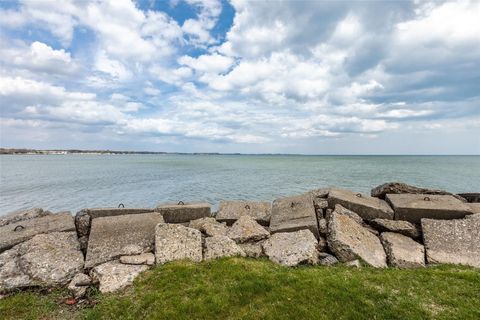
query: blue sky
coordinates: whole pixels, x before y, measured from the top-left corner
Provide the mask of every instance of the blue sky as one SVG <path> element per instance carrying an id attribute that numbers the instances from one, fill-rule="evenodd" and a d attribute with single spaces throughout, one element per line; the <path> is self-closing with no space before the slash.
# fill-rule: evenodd
<path id="1" fill-rule="evenodd" d="M 288 153 L 328 154 L 480 154 L 480 1 L 474 1 L 373 1 L 369 2 L 172 0 L 168 1 L 51 1 L 0 1 L 0 146 L 5 147 L 104 149 L 195 152 Z"/>

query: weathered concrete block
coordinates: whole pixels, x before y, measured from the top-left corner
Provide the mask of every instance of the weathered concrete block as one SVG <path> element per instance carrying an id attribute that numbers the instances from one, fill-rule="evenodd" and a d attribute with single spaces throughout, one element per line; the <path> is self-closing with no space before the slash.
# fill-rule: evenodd
<path id="1" fill-rule="evenodd" d="M 73 294 L 74 298 L 78 300 L 84 297 L 86 293 L 87 287 L 91 284 L 91 280 L 89 276 L 85 274 L 81 273 L 77 273 L 71 281 L 68 286 L 69 291 Z"/>
<path id="2" fill-rule="evenodd" d="M 224 257 L 245 256 L 245 252 L 231 239 L 226 236 L 217 236 L 213 237 L 209 237 L 205 239 L 205 249 L 204 256 L 205 260 L 209 260 Z"/>
<path id="3" fill-rule="evenodd" d="M 386 231 L 398 233 L 413 238 L 420 238 L 420 232 L 415 224 L 405 221 L 400 220 L 378 219 L 370 220 L 370 224 L 376 229 L 381 232 L 386 232 Z"/>
<path id="4" fill-rule="evenodd" d="M 59 214 L 54 214 L 10 223 L 0 228 L 0 252 L 10 248 L 17 244 L 32 238 L 34 235 L 55 232 L 62 232 L 75 231 L 74 218 L 70 213 L 63 213 Z"/>
<path id="5" fill-rule="evenodd" d="M 90 274 L 95 283 L 99 283 L 99 290 L 103 293 L 108 293 L 116 291 L 126 287 L 132 284 L 135 278 L 139 276 L 141 272 L 148 270 L 148 266 L 144 265 L 131 265 L 119 263 L 118 261 L 110 261 L 108 262 L 97 266 L 91 270 Z"/>
<path id="6" fill-rule="evenodd" d="M 405 220 L 414 223 L 420 223 L 421 218 L 444 219 L 451 219 L 462 218 L 466 215 L 473 213 L 467 203 L 464 203 L 450 195 L 437 195 L 415 194 L 387 194 L 386 199 L 393 206 L 395 213 L 395 220 Z"/>
<path id="7" fill-rule="evenodd" d="M 371 190 L 371 197 L 377 197 L 384 200 L 387 194 L 419 194 L 442 195 L 451 195 L 463 202 L 466 200 L 459 195 L 455 195 L 449 192 L 442 190 L 422 188 L 417 187 L 403 183 L 395 182 L 391 182 L 380 185 L 376 187 Z"/>
<path id="8" fill-rule="evenodd" d="M 362 219 L 369 220 L 377 218 L 389 219 L 393 219 L 393 210 L 385 201 L 377 198 L 366 196 L 349 190 L 337 189 L 331 189 L 329 193 L 328 204 L 329 202 L 329 208 L 335 208 L 335 205 L 339 204 L 348 209 L 353 211 L 359 215 Z"/>
<path id="9" fill-rule="evenodd" d="M 133 214 L 118 216 L 112 216 L 96 218 L 92 220 L 92 225 L 89 238 L 85 266 L 87 268 L 91 268 L 102 263 L 115 259 L 123 255 L 128 255 L 132 254 L 131 246 L 136 246 L 141 248 L 144 253 L 153 250 L 155 235 L 155 226 L 159 223 L 164 222 L 162 216 L 158 213 L 150 212 L 152 213 Z"/>
<path id="10" fill-rule="evenodd" d="M 14 289 L 37 286 L 47 288 L 61 285 L 65 285 L 78 273 L 83 271 L 84 260 L 78 244 L 76 232 L 54 232 L 47 234 L 39 234 L 24 242 L 0 254 L 0 292 L 9 291 Z"/>
<path id="11" fill-rule="evenodd" d="M 432 264 L 441 263 L 446 263 L 467 265 L 476 267 L 480 267 L 480 219 L 466 219 L 444 220 L 422 219 L 421 222 L 423 233 L 424 243 L 426 251 L 427 262 Z"/>
<path id="12" fill-rule="evenodd" d="M 124 215 L 137 214 L 153 212 L 155 210 L 151 208 L 90 208 L 88 209 L 84 209 L 92 219 L 103 217 L 107 217 Z"/>
<path id="13" fill-rule="evenodd" d="M 211 205 L 207 203 L 187 203 L 183 204 L 183 202 L 178 204 L 166 204 L 160 205 L 155 208 L 155 211 L 162 214 L 166 223 L 185 223 L 198 219 L 211 216 Z"/>
<path id="14" fill-rule="evenodd" d="M 364 227 L 349 216 L 334 211 L 327 217 L 328 225 L 328 230 L 327 239 L 329 248 L 336 256 L 340 261 L 345 262 L 354 260 L 360 258 L 368 264 L 374 267 L 387 267 L 386 255 L 383 247 L 378 237 Z"/>
<path id="15" fill-rule="evenodd" d="M 250 216 L 256 220 L 260 224 L 264 226 L 269 226 L 271 217 L 271 202 L 240 201 L 221 201 L 219 205 L 219 209 L 216 218 L 218 221 L 227 223 L 227 225 L 231 225 L 242 216 Z"/>
<path id="16" fill-rule="evenodd" d="M 261 240 L 267 238 L 270 234 L 267 230 L 256 222 L 252 217 L 248 216 L 241 216 L 233 225 L 228 232 L 227 236 L 238 243 L 253 242 Z"/>
<path id="17" fill-rule="evenodd" d="M 177 260 L 190 260 L 196 262 L 202 262 L 202 240 L 201 231 L 178 224 L 169 224 L 161 223 L 156 226 L 155 237 L 155 255 L 157 264 L 161 264 Z"/>
<path id="18" fill-rule="evenodd" d="M 467 204 L 470 208 L 473 213 L 480 213 L 480 203 L 467 203 Z"/>
<path id="19" fill-rule="evenodd" d="M 131 255 L 121 256 L 120 258 L 120 262 L 124 264 L 143 265 L 143 264 L 148 265 L 153 265 L 155 262 L 155 256 L 153 253 L 147 252 L 149 253 L 143 253 L 136 255 Z"/>
<path id="20" fill-rule="evenodd" d="M 246 256 L 249 257 L 254 258 L 258 258 L 264 256 L 263 247 L 264 240 L 262 240 L 257 242 L 251 243 L 241 243 L 237 245 L 244 251 Z"/>
<path id="21" fill-rule="evenodd" d="M 416 242 L 409 237 L 397 233 L 389 232 L 385 232 L 380 235 L 380 238 L 386 252 L 389 265 L 394 267 L 403 268 L 408 268 L 425 267 L 425 253 L 424 246 Z"/>
<path id="22" fill-rule="evenodd" d="M 272 261 L 279 264 L 287 266 L 296 266 L 300 264 L 316 264 L 319 260 L 319 253 L 317 249 L 318 241 L 310 230 L 300 230 L 295 232 L 282 232 L 273 234 L 272 236 L 263 243 L 263 248 L 265 253 L 269 258 Z"/>
<path id="23" fill-rule="evenodd" d="M 319 236 L 319 233 L 316 214 L 313 201 L 312 194 L 310 193 L 300 195 L 282 198 L 274 200 L 272 206 L 272 215 L 270 225 L 270 229 L 271 233 L 296 231 L 306 229 L 310 230 L 318 240 Z"/>
<path id="24" fill-rule="evenodd" d="M 41 217 L 53 214 L 49 211 L 44 211 L 43 209 L 39 208 L 32 208 L 30 209 L 22 210 L 18 210 L 5 215 L 1 217 L 0 218 L 0 227 L 13 223 Z"/>
<path id="25" fill-rule="evenodd" d="M 205 217 L 207 218 L 202 218 L 190 221 L 188 226 L 191 228 L 195 228 L 203 233 L 207 236 L 224 236 L 228 233 L 228 228 L 225 223 L 218 222 L 215 218 L 211 217 Z"/>

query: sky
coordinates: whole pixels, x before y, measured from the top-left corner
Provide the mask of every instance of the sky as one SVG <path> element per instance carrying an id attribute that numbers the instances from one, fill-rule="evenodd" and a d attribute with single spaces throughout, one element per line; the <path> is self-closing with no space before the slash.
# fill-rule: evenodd
<path id="1" fill-rule="evenodd" d="M 210 0 L 135 1 L 125 0 L 97 1 L 19 1 L 1 0 L 0 8 L 0 146 L 45 149 L 100 149 L 181 152 L 342 154 L 480 154 L 480 1 L 351 1 L 233 1 Z"/>

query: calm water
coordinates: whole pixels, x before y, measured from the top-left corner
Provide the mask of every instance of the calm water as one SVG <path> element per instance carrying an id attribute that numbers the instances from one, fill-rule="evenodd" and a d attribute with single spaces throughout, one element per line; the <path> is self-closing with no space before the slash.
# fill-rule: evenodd
<path id="1" fill-rule="evenodd" d="M 276 197 L 300 193 L 311 189 L 333 185 L 368 193 L 373 186 L 389 181 L 400 181 L 420 186 L 446 189 L 455 192 L 480 192 L 480 156 L 277 156 L 225 155 L 56 155 L 42 156 L 36 155 L 18 156 L 0 155 L 0 215 L 14 210 L 31 207 L 40 207 L 54 211 L 68 210 L 74 212 L 87 207 L 116 206 L 122 202 L 127 207 L 152 207 L 163 201 L 183 201 L 204 200 L 216 205 L 220 199 L 272 200 Z"/>

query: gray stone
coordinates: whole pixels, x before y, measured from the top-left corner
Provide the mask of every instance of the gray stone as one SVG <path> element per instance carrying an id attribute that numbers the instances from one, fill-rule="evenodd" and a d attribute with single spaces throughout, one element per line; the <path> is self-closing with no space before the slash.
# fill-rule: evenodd
<path id="1" fill-rule="evenodd" d="M 202 239 L 201 232 L 195 229 L 186 227 L 178 224 L 166 224 L 162 223 L 157 225 L 155 235 L 155 255 L 157 264 L 163 264 L 167 262 L 178 260 L 190 260 L 196 262 L 202 261 Z"/>
<path id="2" fill-rule="evenodd" d="M 152 251 L 154 246 L 155 232 L 155 226 L 159 223 L 163 222 L 162 216 L 158 213 L 151 212 L 151 213 L 134 214 L 119 216 L 112 216 L 96 218 L 92 220 L 92 225 L 89 238 L 85 266 L 87 268 L 91 268 L 104 262 L 116 259 L 123 255 L 130 255 L 139 253 Z M 142 249 L 138 253 L 138 247 Z"/>
<path id="3" fill-rule="evenodd" d="M 359 268 L 362 266 L 360 260 L 356 259 L 357 260 L 353 260 L 351 261 L 345 262 L 345 265 L 350 267 Z"/>
<path id="4" fill-rule="evenodd" d="M 263 240 L 258 242 L 252 243 L 241 243 L 237 245 L 244 251 L 246 256 L 249 257 L 254 258 L 258 258 L 264 256 L 263 248 L 262 246 L 264 242 Z"/>
<path id="5" fill-rule="evenodd" d="M 473 213 L 476 214 L 480 214 L 480 203 L 467 203 L 467 204 L 470 208 Z"/>
<path id="6" fill-rule="evenodd" d="M 218 236 L 214 237 L 209 237 L 205 239 L 205 246 L 204 259 L 209 260 L 223 257 L 244 256 L 246 255 L 244 251 L 231 239 L 226 236 Z"/>
<path id="7" fill-rule="evenodd" d="M 267 227 L 270 223 L 271 215 L 271 202 L 240 201 L 221 201 L 219 205 L 219 209 L 217 214 L 216 219 L 221 222 L 225 222 L 229 225 L 231 225 L 242 216 L 249 216 L 253 218 L 260 224 Z"/>
<path id="8" fill-rule="evenodd" d="M 336 204 L 334 210 L 338 213 L 343 214 L 348 216 L 354 220 L 358 223 L 362 225 L 364 225 L 364 222 L 362 218 L 356 213 L 346 208 L 339 204 Z"/>
<path id="9" fill-rule="evenodd" d="M 154 210 L 162 214 L 166 223 L 184 223 L 201 218 L 205 217 L 209 217 L 211 214 L 211 205 L 207 203 L 186 203 L 184 204 L 165 204 L 157 206 L 158 207 Z"/>
<path id="10" fill-rule="evenodd" d="M 336 264 L 339 262 L 337 258 L 334 256 L 330 254 L 322 252 L 320 252 L 319 255 L 319 263 L 317 264 L 324 266 L 331 266 Z"/>
<path id="11" fill-rule="evenodd" d="M 327 220 L 324 218 L 318 220 L 318 226 L 320 235 L 324 237 L 327 235 L 328 229 L 327 224 Z"/>
<path id="12" fill-rule="evenodd" d="M 147 265 L 129 265 L 120 263 L 117 261 L 110 261 L 108 262 L 97 266 L 91 270 L 90 274 L 95 283 L 99 283 L 99 288 L 100 292 L 105 293 L 115 292 L 116 291 L 124 288 L 132 284 L 135 278 L 143 272 L 149 269 Z"/>
<path id="13" fill-rule="evenodd" d="M 368 264 L 374 267 L 386 267 L 386 255 L 382 245 L 378 237 L 373 234 L 364 227 L 349 216 L 334 211 L 328 219 L 328 233 L 327 237 L 328 245 L 330 249 L 340 261 L 345 262 L 360 258 Z"/>
<path id="14" fill-rule="evenodd" d="M 141 264 L 148 265 L 154 265 L 155 261 L 155 255 L 152 253 L 141 253 L 143 254 L 121 256 L 120 258 L 120 262 L 124 264 L 143 265 Z"/>
<path id="15" fill-rule="evenodd" d="M 317 245 L 318 241 L 310 230 L 300 230 L 295 232 L 283 232 L 274 234 L 264 242 L 263 247 L 265 253 L 271 261 L 287 266 L 296 266 L 300 264 L 316 264 L 319 260 L 319 253 L 317 250 Z"/>
<path id="16" fill-rule="evenodd" d="M 88 287 L 91 283 L 91 279 L 88 275 L 81 273 L 76 274 L 68 286 L 68 289 L 73 295 L 76 300 L 83 298 L 86 294 L 86 291 Z"/>
<path id="17" fill-rule="evenodd" d="M 393 232 L 397 233 L 413 238 L 420 238 L 420 232 L 417 227 L 417 226 L 407 221 L 398 220 L 380 219 L 375 219 L 370 221 L 370 224 L 380 232 Z"/>
<path id="18" fill-rule="evenodd" d="M 151 208 L 90 208 L 88 209 L 84 209 L 92 219 L 94 219 L 102 217 L 109 217 L 127 215 L 140 214 L 153 212 L 155 210 Z"/>
<path id="19" fill-rule="evenodd" d="M 270 234 L 267 230 L 260 225 L 250 216 L 241 216 L 233 225 L 228 232 L 227 236 L 233 240 L 239 243 L 249 242 L 253 242 L 261 240 L 267 238 Z"/>
<path id="20" fill-rule="evenodd" d="M 271 233 L 296 231 L 306 229 L 310 230 L 314 235 L 315 237 L 319 238 L 319 233 L 316 214 L 311 193 L 307 193 L 298 196 L 294 196 L 277 199 L 272 203 L 272 214 L 270 228 Z"/>
<path id="21" fill-rule="evenodd" d="M 21 210 L 15 211 L 11 213 L 5 215 L 0 218 L 0 227 L 13 223 L 41 217 L 49 215 L 53 214 L 52 213 L 48 211 L 44 211 L 43 209 L 39 208 L 30 208 L 32 209 Z"/>
<path id="22" fill-rule="evenodd" d="M 27 240 L 38 234 L 54 232 L 62 232 L 75 231 L 74 219 L 72 215 L 68 213 L 64 213 L 60 214 L 54 214 L 17 222 L 10 223 L 0 228 L 0 252 L 10 248 L 17 244 Z"/>
<path id="23" fill-rule="evenodd" d="M 439 190 L 422 188 L 417 187 L 403 183 L 395 182 L 391 182 L 380 185 L 376 187 L 371 190 L 371 196 L 376 197 L 381 199 L 385 199 L 387 194 L 419 194 L 442 195 L 451 195 L 455 197 L 460 201 L 465 202 L 465 199 L 457 195 L 448 192 L 443 190 Z"/>
<path id="24" fill-rule="evenodd" d="M 393 219 L 393 210 L 385 201 L 377 198 L 366 196 L 349 190 L 337 189 L 330 189 L 328 201 L 329 203 L 329 208 L 334 208 L 338 203 L 349 210 L 351 210 L 359 215 L 362 219 L 369 220 L 377 218 Z"/>
<path id="25" fill-rule="evenodd" d="M 89 233 L 90 233 L 91 219 L 90 215 L 88 214 L 88 210 L 80 210 L 75 216 L 75 224 L 77 232 L 78 237 L 88 237 Z"/>
<path id="26" fill-rule="evenodd" d="M 404 268 L 410 268 L 425 267 L 425 253 L 424 246 L 416 242 L 409 237 L 403 235 L 398 233 L 389 232 L 385 232 L 381 234 L 380 238 L 386 252 L 389 265 L 393 267 Z"/>
<path id="27" fill-rule="evenodd" d="M 480 213 L 473 213 L 475 214 L 468 215 L 464 218 L 466 219 L 480 219 Z"/>
<path id="28" fill-rule="evenodd" d="M 480 192 L 475 192 L 471 193 L 461 193 L 456 195 L 462 199 L 459 199 L 463 201 L 461 202 L 476 203 L 480 203 Z M 463 199 L 465 200 L 462 200 Z"/>
<path id="29" fill-rule="evenodd" d="M 431 219 L 422 219 L 421 222 L 423 233 L 424 243 L 426 251 L 427 262 L 432 264 L 441 263 L 446 263 L 467 265 L 476 267 L 480 267 L 480 219 L 435 220 Z"/>
<path id="30" fill-rule="evenodd" d="M 215 218 L 211 217 L 205 217 L 207 218 L 202 218 L 195 220 L 190 221 L 189 226 L 191 228 L 195 228 L 203 233 L 207 236 L 222 236 L 226 235 L 228 231 L 228 227 L 223 223 L 218 222 Z"/>
<path id="31" fill-rule="evenodd" d="M 47 234 L 40 234 L 0 254 L 0 292 L 8 291 L 19 288 L 32 287 L 52 287 L 62 285 L 66 285 L 75 275 L 83 270 L 83 256 L 79 248 L 77 237 L 75 232 L 55 232 Z"/>
<path id="32" fill-rule="evenodd" d="M 463 218 L 465 215 L 473 213 L 467 204 L 462 202 L 451 195 L 437 195 L 415 194 L 387 194 L 386 199 L 392 206 L 394 208 L 396 220 L 405 220 L 414 223 L 420 223 L 421 218 L 444 219 L 450 219 Z"/>

